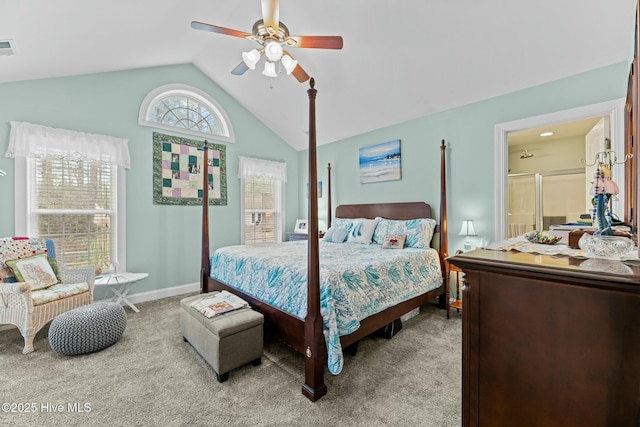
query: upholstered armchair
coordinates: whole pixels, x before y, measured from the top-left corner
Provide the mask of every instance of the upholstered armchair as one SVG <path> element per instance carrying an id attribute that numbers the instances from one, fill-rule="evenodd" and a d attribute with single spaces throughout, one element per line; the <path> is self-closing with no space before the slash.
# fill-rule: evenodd
<path id="1" fill-rule="evenodd" d="M 34 337 L 41 328 L 60 314 L 70 310 L 93 302 L 95 275 L 95 269 L 67 269 L 57 263 L 53 241 L 48 239 L 34 238 L 0 238 L 0 324 L 12 324 L 17 326 L 24 340 L 23 354 L 32 353 Z"/>

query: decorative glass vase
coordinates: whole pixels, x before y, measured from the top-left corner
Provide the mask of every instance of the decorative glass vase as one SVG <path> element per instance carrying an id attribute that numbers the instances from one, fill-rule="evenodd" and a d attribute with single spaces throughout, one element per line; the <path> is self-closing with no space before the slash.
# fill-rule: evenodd
<path id="1" fill-rule="evenodd" d="M 619 259 L 635 247 L 632 240 L 626 237 L 618 236 L 592 235 L 586 233 L 578 240 L 578 245 L 580 249 L 584 250 L 586 255 L 591 258 Z"/>

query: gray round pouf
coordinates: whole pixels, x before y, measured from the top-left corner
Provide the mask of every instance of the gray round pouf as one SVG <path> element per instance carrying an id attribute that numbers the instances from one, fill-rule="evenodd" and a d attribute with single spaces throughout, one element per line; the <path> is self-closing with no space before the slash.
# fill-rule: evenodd
<path id="1" fill-rule="evenodd" d="M 53 320 L 50 326 L 48 336 L 50 345 L 53 350 L 64 355 L 77 355 L 95 352 L 106 348 L 116 343 L 120 338 L 126 327 L 126 314 L 124 309 L 120 304 L 109 302 L 100 302 L 70 310 L 60 315 Z"/>

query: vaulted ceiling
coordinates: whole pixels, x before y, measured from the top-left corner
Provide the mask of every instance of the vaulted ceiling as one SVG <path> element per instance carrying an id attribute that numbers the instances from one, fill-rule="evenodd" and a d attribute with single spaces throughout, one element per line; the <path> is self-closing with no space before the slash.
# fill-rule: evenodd
<path id="1" fill-rule="evenodd" d="M 350 0 L 280 0 L 280 19 L 293 35 L 341 35 L 345 41 L 343 50 L 289 49 L 317 84 L 317 143 L 328 143 L 469 103 L 493 97 L 630 59 L 632 52 L 636 0 L 540 0 L 527 2 L 508 0 L 460 1 L 442 0 L 414 1 Z M 306 149 L 308 137 L 307 84 L 281 73 L 276 79 L 261 75 L 261 65 L 239 77 L 229 73 L 241 62 L 241 53 L 257 46 L 253 41 L 192 29 L 189 24 L 195 20 L 247 32 L 262 15 L 260 0 L 185 0 L 181 1 L 131 0 L 92 1 L 74 0 L 3 0 L 0 16 L 0 40 L 10 39 L 14 50 L 13 56 L 0 56 L 0 82 L 58 77 L 191 62 L 295 149 Z"/>

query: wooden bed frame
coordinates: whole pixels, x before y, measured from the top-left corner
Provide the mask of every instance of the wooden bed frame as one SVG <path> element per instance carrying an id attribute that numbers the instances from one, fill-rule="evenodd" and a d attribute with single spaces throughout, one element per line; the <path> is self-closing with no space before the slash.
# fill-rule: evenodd
<path id="1" fill-rule="evenodd" d="M 248 301 L 251 307 L 265 316 L 265 327 L 274 336 L 305 356 L 305 381 L 301 391 L 310 401 L 316 401 L 327 393 L 324 377 L 325 362 L 327 354 L 323 332 L 323 323 L 320 311 L 319 247 L 318 216 L 309 214 L 308 231 L 308 299 L 307 315 L 304 321 L 269 305 L 210 277 L 210 263 L 208 209 L 208 186 L 205 180 L 203 197 L 201 279 L 201 291 L 204 293 L 216 290 L 227 290 Z M 444 259 L 448 256 L 446 203 L 445 140 L 441 142 L 441 191 L 440 224 L 438 228 L 440 261 L 443 274 L 443 286 L 389 308 L 363 320 L 359 329 L 340 339 L 343 349 L 356 344 L 363 338 L 397 320 L 404 314 L 438 297 L 444 299 L 443 303 L 449 316 L 449 288 Z M 432 218 L 431 207 L 423 202 L 347 205 L 337 206 L 336 217 L 345 218 L 374 218 L 378 216 L 390 219 Z M 315 119 L 315 97 L 317 93 L 313 77 L 308 90 L 309 102 L 309 173 L 308 182 L 317 182 L 316 138 Z M 309 213 L 317 212 L 317 186 L 309 185 Z M 331 205 L 330 166 L 329 164 L 328 189 L 328 226 L 331 222 Z M 208 146 L 205 140 L 204 165 L 208 160 Z"/>

